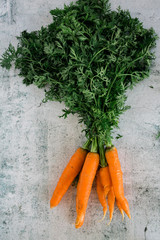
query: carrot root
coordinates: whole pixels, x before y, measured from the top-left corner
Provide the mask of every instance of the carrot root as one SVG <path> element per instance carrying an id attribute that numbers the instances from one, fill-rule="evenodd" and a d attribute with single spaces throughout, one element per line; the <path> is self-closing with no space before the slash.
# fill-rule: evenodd
<path id="1" fill-rule="evenodd" d="M 108 203 L 110 215 L 110 221 L 109 225 L 111 222 L 113 217 L 114 207 L 115 200 L 115 196 L 114 191 L 112 186 L 108 194 Z"/>
<path id="2" fill-rule="evenodd" d="M 118 200 L 116 198 L 116 202 L 118 209 L 119 207 L 119 210 L 122 215 L 122 222 L 124 219 L 124 213 L 122 208 Z"/>
<path id="3" fill-rule="evenodd" d="M 123 210 L 121 211 L 122 217 L 122 223 L 124 220 L 124 214 Z"/>
<path id="4" fill-rule="evenodd" d="M 83 224 L 85 215 L 83 214 L 79 215 L 78 216 L 75 223 L 75 228 L 80 228 Z"/>
<path id="5" fill-rule="evenodd" d="M 123 179 L 123 174 L 122 172 L 120 163 L 117 150 L 116 147 L 112 147 L 111 149 L 106 150 L 105 154 L 107 161 L 109 165 L 109 170 L 113 186 L 115 195 L 120 204 L 121 207 L 130 219 L 131 219 L 131 216 L 129 210 L 129 205 L 127 200 L 124 196 Z"/>
<path id="6" fill-rule="evenodd" d="M 86 154 L 87 156 L 88 151 L 83 149 L 84 148 L 78 148 L 71 158 L 67 165 L 63 171 L 61 176 L 53 193 L 52 197 L 50 201 L 50 208 L 56 207 L 59 203 L 73 181 L 80 171 L 85 160 Z"/>
<path id="7" fill-rule="evenodd" d="M 120 203 L 121 207 L 129 218 L 130 220 L 131 218 L 131 217 L 129 209 L 129 205 L 127 199 L 124 197 L 121 201 L 120 199 Z"/>
<path id="8" fill-rule="evenodd" d="M 102 222 L 103 221 L 105 217 L 107 212 L 107 208 L 103 208 L 103 217 L 97 222 Z"/>
<path id="9" fill-rule="evenodd" d="M 86 158 L 81 172 L 80 175 L 77 188 L 76 205 L 77 217 L 75 225 L 76 228 L 80 228 L 83 224 L 86 211 L 89 198 L 90 195 L 93 182 L 94 179 L 96 174 L 99 163 L 99 154 L 94 152 L 89 152 L 91 153 L 88 153 Z"/>

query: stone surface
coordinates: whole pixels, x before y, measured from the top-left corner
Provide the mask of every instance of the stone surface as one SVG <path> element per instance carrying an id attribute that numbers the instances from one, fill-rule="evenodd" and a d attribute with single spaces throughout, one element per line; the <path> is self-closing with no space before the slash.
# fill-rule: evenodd
<path id="1" fill-rule="evenodd" d="M 159 172 L 160 166 L 160 140 L 156 140 L 156 135 L 160 129 L 160 41 L 157 41 L 156 54 L 157 58 L 152 69 L 150 77 L 137 85 L 133 91 L 128 91 L 128 97 L 127 104 L 132 106 L 120 119 L 120 128 L 115 134 L 120 133 L 124 137 L 113 142 L 118 147 L 124 178 L 124 184 L 125 194 L 130 204 L 132 220 L 126 219 L 121 223 L 121 216 L 116 206 L 111 226 L 106 225 L 107 219 L 103 222 L 98 222 L 102 215 L 102 210 L 97 197 L 94 183 L 88 206 L 84 226 L 79 230 L 74 229 L 74 223 L 76 216 L 75 205 L 76 189 L 72 185 L 57 208 L 50 210 L 49 203 L 52 193 L 66 163 L 77 147 L 85 141 L 85 137 L 81 132 L 83 126 L 78 124 L 77 116 L 71 116 L 67 119 L 58 118 L 64 105 L 54 102 L 43 104 L 41 102 L 44 96 L 43 90 L 38 89 L 34 86 L 25 87 L 22 83 L 22 79 L 16 75 L 19 73 L 12 68 L 9 72 L 0 68 L 0 170 L 0 240 L 66 240 L 70 239 L 101 240 L 109 239 L 114 240 L 160 240 L 160 176 Z M 58 7 L 63 7 L 64 2 L 69 4 L 70 0 L 36 0 L 32 1 L 10 0 L 0 0 L 0 56 L 10 42 L 17 44 L 16 36 L 22 31 L 26 29 L 30 31 L 39 29 L 43 25 L 48 25 L 52 20 L 48 10 Z M 160 36 L 160 0 L 138 0 L 132 1 L 112 0 L 112 9 L 116 9 L 120 4 L 123 9 L 130 9 L 132 17 L 137 17 L 144 22 L 145 28 L 153 27 Z"/>

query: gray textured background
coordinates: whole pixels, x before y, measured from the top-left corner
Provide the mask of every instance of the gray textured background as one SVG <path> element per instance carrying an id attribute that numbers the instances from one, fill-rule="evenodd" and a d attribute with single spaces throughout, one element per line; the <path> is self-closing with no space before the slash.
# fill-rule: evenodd
<path id="1" fill-rule="evenodd" d="M 58 118 L 64 105 L 54 102 L 49 102 L 45 104 L 40 104 L 44 96 L 43 91 L 34 86 L 27 87 L 22 84 L 22 80 L 14 69 L 7 71 L 0 68 L 0 164 L 1 168 L 0 175 L 0 240 L 66 240 L 70 239 L 85 240 L 109 239 L 114 240 L 160 240 L 160 234 L 160 140 L 156 140 L 156 135 L 160 127 L 160 41 L 158 41 L 156 51 L 157 58 L 149 78 L 138 84 L 133 91 L 129 91 L 127 103 L 133 107 L 120 118 L 120 128 L 117 133 L 122 134 L 123 138 L 113 141 L 119 151 L 119 155 L 124 175 L 124 184 L 125 194 L 130 204 L 132 221 L 126 217 L 122 224 L 121 216 L 116 206 L 111 226 L 106 225 L 107 219 L 103 222 L 98 222 L 102 215 L 102 209 L 98 201 L 94 185 L 89 201 L 84 226 L 77 231 L 74 226 L 76 216 L 75 205 L 76 189 L 72 185 L 57 208 L 50 210 L 49 205 L 50 198 L 64 167 L 75 150 L 79 146 L 86 140 L 81 132 L 83 126 L 78 125 L 77 116 L 71 116 L 66 120 Z M 48 10 L 58 7 L 62 7 L 64 2 L 69 4 L 70 0 L 0 0 L 0 56 L 10 41 L 16 45 L 17 41 L 15 36 L 18 36 L 20 32 L 26 29 L 30 31 L 39 29 L 43 25 L 48 25 L 52 20 Z M 129 9 L 133 17 L 137 17 L 144 22 L 144 26 L 148 28 L 152 26 L 160 36 L 160 0 L 154 0 L 112 0 L 112 8 L 116 9 L 120 4 L 123 9 Z"/>

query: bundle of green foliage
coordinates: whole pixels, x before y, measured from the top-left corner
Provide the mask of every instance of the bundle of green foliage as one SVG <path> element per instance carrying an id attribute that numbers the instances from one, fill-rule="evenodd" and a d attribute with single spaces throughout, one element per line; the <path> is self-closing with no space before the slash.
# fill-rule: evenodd
<path id="1" fill-rule="evenodd" d="M 19 42 L 16 50 L 11 43 L 3 55 L 0 63 L 2 67 L 10 68 L 13 61 L 16 68 L 20 70 L 19 75 L 25 79 L 23 81 L 26 85 L 33 84 L 40 88 L 45 88 L 45 97 L 44 101 L 52 100 L 61 102 L 65 102 L 66 108 L 63 115 L 65 118 L 69 113 L 78 114 L 80 122 L 84 122 L 86 135 L 89 139 L 97 136 L 106 144 L 111 144 L 113 127 L 118 127 L 118 120 L 120 115 L 128 108 L 125 104 L 127 88 L 132 86 L 149 75 L 149 70 L 151 62 L 154 58 L 154 54 L 151 49 L 155 46 L 157 37 L 153 29 L 145 29 L 140 21 L 136 18 L 132 18 L 129 11 L 124 11 L 119 8 L 115 11 L 111 11 L 110 7 L 109 0 L 80 0 L 75 3 L 72 3 L 68 6 L 64 6 L 64 9 L 55 9 L 50 11 L 53 17 L 53 23 L 36 31 L 29 33 L 26 31 L 22 32 L 20 37 L 18 37 Z"/>

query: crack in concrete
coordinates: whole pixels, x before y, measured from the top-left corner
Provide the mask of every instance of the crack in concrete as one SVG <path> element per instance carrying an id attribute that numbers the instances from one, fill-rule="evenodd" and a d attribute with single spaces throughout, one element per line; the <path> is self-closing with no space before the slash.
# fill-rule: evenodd
<path id="1" fill-rule="evenodd" d="M 144 228 L 144 239 L 146 240 L 146 233 L 148 229 L 147 226 Z"/>
<path id="2" fill-rule="evenodd" d="M 144 240 L 147 240 L 147 234 L 149 221 L 148 220 L 144 229 Z M 146 211 L 145 212 L 147 215 Z"/>
<path id="3" fill-rule="evenodd" d="M 15 23 L 16 9 L 16 1 L 14 0 L 7 0 L 7 4 L 8 18 L 9 23 L 11 24 Z"/>
<path id="4" fill-rule="evenodd" d="M 41 103 L 37 106 L 38 108 L 41 107 L 41 106 L 43 102 L 39 102 Z"/>

